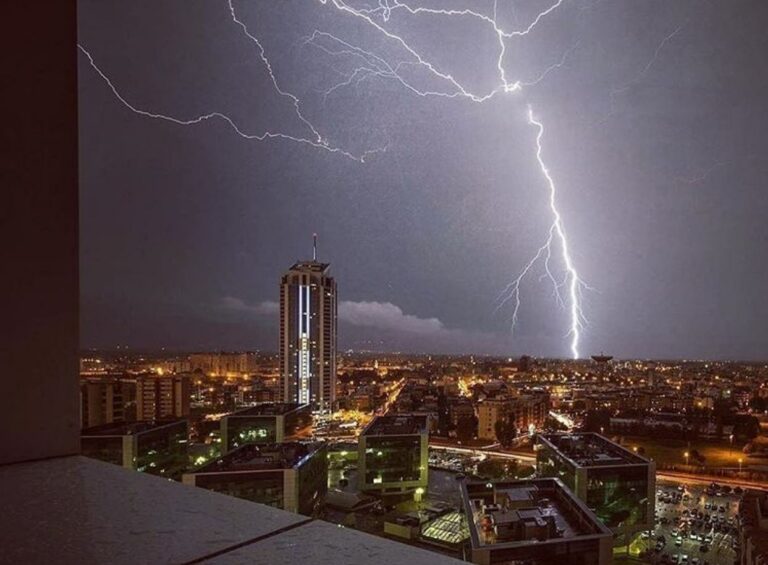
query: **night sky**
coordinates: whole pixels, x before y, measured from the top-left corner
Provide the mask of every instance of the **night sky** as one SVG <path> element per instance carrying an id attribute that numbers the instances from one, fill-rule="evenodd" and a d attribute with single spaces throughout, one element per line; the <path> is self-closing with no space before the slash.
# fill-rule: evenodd
<path id="1" fill-rule="evenodd" d="M 758 359 L 768 358 L 768 69 L 768 8 L 763 1 L 565 0 L 526 36 L 507 39 L 504 69 L 510 81 L 531 82 L 559 61 L 540 83 L 478 103 L 463 97 L 421 97 L 391 78 L 367 75 L 324 95 L 362 64 L 359 55 L 330 53 L 340 44 L 305 41 L 318 29 L 393 63 L 407 61 L 402 73 L 422 90 L 455 91 L 418 64 L 396 41 L 329 3 L 306 1 L 234 2 L 237 15 L 263 46 L 281 88 L 299 97 L 301 112 L 331 145 L 355 155 L 384 147 L 363 162 L 286 139 L 245 140 L 220 118 L 186 126 L 132 113 L 80 53 L 80 121 L 82 346 L 92 347 L 277 350 L 278 278 L 295 260 L 311 258 L 312 232 L 319 233 L 319 259 L 330 262 L 340 289 L 340 345 L 346 349 L 568 357 L 568 311 L 558 305 L 540 264 L 522 284 L 518 324 L 512 334 L 510 304 L 495 311 L 497 296 L 542 246 L 552 221 L 546 184 L 536 160 L 536 130 L 525 120 L 528 103 L 545 126 L 542 155 L 557 186 L 557 200 L 578 274 L 593 289 L 583 294 L 582 356 L 604 351 L 619 357 Z M 292 100 L 276 92 L 256 45 L 233 19 L 226 1 L 80 1 L 79 41 L 127 102 L 142 110 L 186 120 L 216 111 L 228 115 L 244 133 L 269 131 L 310 139 L 313 132 L 298 118 Z M 401 37 L 429 63 L 476 93 L 488 93 L 498 85 L 498 42 L 492 26 L 477 18 L 394 11 L 385 23 L 378 13 L 375 22 Z M 498 0 L 497 25 L 511 31 L 525 28 L 554 0 Z M 412 2 L 411 7 L 469 8 L 492 17 L 494 2 Z M 557 278 L 565 274 L 557 245 L 550 264 Z"/>

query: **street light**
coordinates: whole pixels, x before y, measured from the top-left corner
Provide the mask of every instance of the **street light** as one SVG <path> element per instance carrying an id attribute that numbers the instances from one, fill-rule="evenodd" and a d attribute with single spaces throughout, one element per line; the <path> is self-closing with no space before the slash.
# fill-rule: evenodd
<path id="1" fill-rule="evenodd" d="M 729 451 L 729 455 L 732 454 L 733 443 L 734 439 L 734 435 L 732 432 L 729 436 L 730 444 Z"/>
<path id="2" fill-rule="evenodd" d="M 688 451 L 686 451 L 685 450 L 684 455 L 686 461 L 686 465 L 688 465 L 689 461 L 689 457 L 690 455 Z"/>
<path id="3" fill-rule="evenodd" d="M 738 459 L 739 467 L 739 468 L 740 473 L 742 469 L 742 465 L 743 459 L 741 458 Z"/>

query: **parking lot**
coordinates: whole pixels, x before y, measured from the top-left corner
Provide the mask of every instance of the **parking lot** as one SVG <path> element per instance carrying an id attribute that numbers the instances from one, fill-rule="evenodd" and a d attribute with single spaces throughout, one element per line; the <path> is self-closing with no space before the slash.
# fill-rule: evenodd
<path id="1" fill-rule="evenodd" d="M 738 540 L 738 505 L 740 491 L 734 492 L 729 487 L 716 485 L 707 486 L 679 485 L 660 481 L 656 492 L 656 525 L 653 534 L 643 534 L 644 560 L 651 563 L 684 563 L 692 565 L 732 565 L 737 561 L 739 553 Z"/>

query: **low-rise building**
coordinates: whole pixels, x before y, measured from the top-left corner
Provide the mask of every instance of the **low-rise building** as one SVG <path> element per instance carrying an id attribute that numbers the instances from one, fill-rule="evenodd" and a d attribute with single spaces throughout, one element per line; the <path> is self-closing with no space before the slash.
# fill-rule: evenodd
<path id="1" fill-rule="evenodd" d="M 192 485 L 301 514 L 311 515 L 327 491 L 328 475 L 328 462 L 325 444 L 312 444 L 295 442 L 262 445 L 246 444 L 198 469 L 183 476 L 182 480 L 184 484 Z"/>
<path id="2" fill-rule="evenodd" d="M 240 410 L 224 416 L 221 420 L 221 432 L 223 451 L 227 452 L 249 443 L 262 444 L 279 443 L 284 441 L 296 439 L 310 430 L 313 421 L 310 406 L 291 403 L 265 403 Z"/>
<path id="3" fill-rule="evenodd" d="M 537 445 L 537 471 L 539 476 L 558 478 L 596 514 L 598 518 L 616 534 L 616 545 L 626 545 L 635 533 L 653 528 L 655 504 L 655 463 L 644 458 L 596 433 L 577 433 L 573 434 L 539 434 Z"/>
<path id="4" fill-rule="evenodd" d="M 375 417 L 361 433 L 358 445 L 358 483 L 360 491 L 384 494 L 400 494 L 414 492 L 419 496 L 425 491 L 428 481 L 428 416 L 399 414 Z"/>
<path id="5" fill-rule="evenodd" d="M 101 460 L 135 470 L 178 480 L 188 465 L 188 425 L 186 419 L 167 422 L 140 422 L 107 424 L 84 429 L 81 433 L 81 455 Z"/>
<path id="6" fill-rule="evenodd" d="M 572 565 L 608 565 L 612 559 L 612 532 L 557 478 L 540 479 L 491 483 L 463 481 L 461 485 L 462 501 L 469 525 L 471 561 L 479 565 L 489 565 L 493 563 L 524 563 L 528 565 L 551 565 L 557 563 Z"/>

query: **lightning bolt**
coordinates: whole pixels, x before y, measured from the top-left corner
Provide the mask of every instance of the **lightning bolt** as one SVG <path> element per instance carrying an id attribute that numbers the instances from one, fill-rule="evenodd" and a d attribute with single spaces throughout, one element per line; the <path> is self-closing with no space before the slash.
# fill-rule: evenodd
<path id="1" fill-rule="evenodd" d="M 380 0 L 375 8 L 354 8 L 344 0 L 318 0 L 324 5 L 367 26 L 386 40 L 402 54 L 395 60 L 392 55 L 380 55 L 328 32 L 317 30 L 303 40 L 305 45 L 311 45 L 329 56 L 342 57 L 354 62 L 354 68 L 341 74 L 343 79 L 322 92 L 324 101 L 339 90 L 375 78 L 394 81 L 415 96 L 461 99 L 474 103 L 484 103 L 501 94 L 516 93 L 539 84 L 552 72 L 563 67 L 576 45 L 563 54 L 562 58 L 532 78 L 512 80 L 508 78 L 505 61 L 509 41 L 525 37 L 534 32 L 540 24 L 557 11 L 568 0 L 556 0 L 532 19 L 529 23 L 514 30 L 507 30 L 498 24 L 496 0 L 490 15 L 471 9 L 444 9 L 413 6 L 399 0 Z M 495 61 L 498 83 L 486 91 L 476 92 L 452 75 L 424 57 L 401 36 L 387 26 L 394 14 L 413 17 L 472 18 L 489 27 L 499 43 Z M 528 105 L 527 121 L 535 130 L 535 156 L 548 190 L 548 200 L 552 218 L 545 241 L 500 296 L 497 310 L 512 300 L 513 304 L 511 323 L 513 333 L 517 324 L 521 300 L 521 286 L 540 262 L 545 273 L 542 277 L 550 280 L 557 303 L 568 311 L 570 321 L 567 334 L 570 338 L 570 352 L 575 359 L 579 357 L 579 342 L 586 319 L 583 314 L 581 291 L 587 287 L 580 278 L 572 258 L 562 216 L 557 204 L 556 184 L 542 157 L 544 126 Z M 226 0 L 232 20 L 255 46 L 259 58 L 269 74 L 274 91 L 292 105 L 294 115 L 307 131 L 307 136 L 297 136 L 275 131 L 248 133 L 226 114 L 216 111 L 190 118 L 184 118 L 145 110 L 127 100 L 98 66 L 89 52 L 81 45 L 77 45 L 92 67 L 122 104 L 137 115 L 185 126 L 191 126 L 214 120 L 224 121 L 240 138 L 258 141 L 283 140 L 301 144 L 363 162 L 367 156 L 384 149 L 375 149 L 356 154 L 330 144 L 302 111 L 299 98 L 281 87 L 262 42 L 238 16 L 231 0 Z M 556 246 L 565 276 L 558 281 L 550 265 Z M 417 69 L 435 81 L 435 86 L 425 87 L 415 81 L 412 74 Z M 512 13 L 516 23 L 518 14 Z"/>
<path id="2" fill-rule="evenodd" d="M 341 81 L 323 92 L 325 98 L 339 89 L 372 77 L 396 80 L 410 91 L 419 96 L 461 97 L 476 103 L 486 102 L 498 94 L 517 92 L 540 83 L 553 71 L 565 65 L 568 57 L 577 47 L 578 43 L 565 52 L 560 60 L 547 68 L 535 78 L 525 81 L 508 79 L 504 64 L 508 39 L 525 36 L 533 32 L 541 21 L 560 7 L 565 0 L 558 0 L 539 14 L 525 27 L 514 31 L 506 31 L 498 25 L 496 15 L 497 7 L 494 1 L 492 17 L 470 9 L 444 9 L 413 7 L 403 2 L 381 0 L 378 7 L 367 10 L 353 8 L 341 0 L 319 0 L 324 4 L 329 3 L 342 12 L 360 19 L 400 46 L 413 60 L 391 64 L 382 57 L 331 34 L 316 30 L 304 43 L 313 44 L 330 55 L 346 55 L 355 59 L 359 65 Z M 383 27 L 396 11 L 403 11 L 413 16 L 421 14 L 445 17 L 469 17 L 477 19 L 490 26 L 498 38 L 499 48 L 496 64 L 499 80 L 496 87 L 485 93 L 475 93 L 457 81 L 451 74 L 443 72 L 429 62 L 407 43 L 405 39 Z M 521 285 L 531 274 L 538 263 L 542 263 L 546 278 L 552 283 L 553 294 L 558 304 L 568 310 L 570 322 L 566 336 L 570 338 L 570 351 L 573 358 L 578 358 L 581 332 L 586 322 L 582 306 L 582 290 L 591 288 L 581 280 L 572 258 L 562 217 L 557 205 L 556 185 L 542 157 L 542 141 L 544 130 L 542 122 L 535 118 L 532 108 L 528 105 L 527 122 L 536 128 L 536 159 L 548 187 L 550 208 L 553 220 L 545 241 L 510 284 L 503 290 L 497 301 L 496 312 L 512 300 L 511 328 L 513 332 L 518 323 L 521 300 Z M 444 90 L 426 90 L 418 88 L 402 75 L 401 71 L 405 64 L 422 66 L 448 88 Z M 566 275 L 562 281 L 558 281 L 550 266 L 555 241 L 559 248 Z M 327 39 L 333 47 L 327 47 L 317 41 Z M 561 289 L 566 289 L 566 298 L 562 296 Z M 382 23 L 375 21 L 376 16 L 381 17 Z"/>
<path id="3" fill-rule="evenodd" d="M 367 150 L 359 154 L 355 154 L 329 144 L 322 136 L 314 125 L 302 114 L 298 97 L 281 88 L 269 59 L 263 46 L 256 36 L 250 33 L 246 25 L 237 17 L 232 0 L 228 0 L 228 5 L 231 17 L 249 39 L 257 45 L 260 59 L 266 68 L 275 91 L 281 96 L 290 100 L 294 108 L 294 112 L 300 122 L 304 124 L 312 135 L 307 137 L 300 137 L 280 132 L 266 131 L 259 133 L 248 133 L 239 126 L 233 118 L 219 111 L 215 111 L 189 118 L 181 118 L 142 109 L 127 100 L 103 71 L 99 68 L 90 52 L 82 45 L 78 43 L 78 48 L 87 59 L 88 63 L 98 75 L 107 85 L 114 95 L 124 106 L 137 115 L 165 121 L 184 126 L 190 126 L 213 120 L 222 120 L 239 136 L 250 141 L 284 140 L 306 145 L 332 153 L 336 153 L 363 163 L 369 155 L 384 151 L 384 148 Z"/>
<path id="4" fill-rule="evenodd" d="M 654 51 L 651 58 L 647 61 L 646 65 L 629 80 L 620 86 L 612 88 L 609 94 L 609 113 L 598 123 L 603 124 L 615 114 L 616 98 L 627 91 L 642 80 L 656 63 L 660 55 L 667 43 L 674 39 L 686 26 L 687 21 L 680 25 L 667 35 L 659 42 Z"/>
<path id="5" fill-rule="evenodd" d="M 549 251 L 552 239 L 555 234 L 560 242 L 562 256 L 566 271 L 566 284 L 569 298 L 570 322 L 569 334 L 571 338 L 571 353 L 576 360 L 579 356 L 579 348 L 580 331 L 585 320 L 581 305 L 580 295 L 581 289 L 587 287 L 580 279 L 570 254 L 568 241 L 563 224 L 562 217 L 558 209 L 556 201 L 556 188 L 555 183 L 542 157 L 542 138 L 544 134 L 544 125 L 535 118 L 532 108 L 528 107 L 528 122 L 537 128 L 536 143 L 536 158 L 549 187 L 549 203 L 554 219 L 547 244 L 547 250 Z M 548 274 L 549 270 L 545 263 Z"/>

